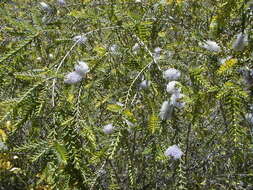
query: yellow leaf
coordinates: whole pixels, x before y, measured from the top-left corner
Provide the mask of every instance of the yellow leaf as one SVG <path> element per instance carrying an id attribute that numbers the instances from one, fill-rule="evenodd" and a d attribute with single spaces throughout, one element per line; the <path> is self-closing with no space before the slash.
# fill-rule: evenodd
<path id="1" fill-rule="evenodd" d="M 5 132 L 3 131 L 5 130 L 0 129 L 0 137 L 1 141 L 5 142 L 7 138 L 7 136 Z"/>
<path id="2" fill-rule="evenodd" d="M 130 110 L 126 109 L 127 110 L 124 110 L 122 114 L 124 115 L 122 116 L 125 116 L 127 120 L 131 121 L 132 122 L 136 122 L 136 120 L 134 116 L 134 115 Z"/>
<path id="3" fill-rule="evenodd" d="M 110 104 L 107 106 L 107 110 L 114 112 L 118 113 L 116 112 L 118 112 L 123 108 L 119 105 L 115 104 Z"/>
<path id="4" fill-rule="evenodd" d="M 87 14 L 85 10 L 83 9 L 79 11 L 78 10 L 74 10 L 69 13 L 68 12 L 68 16 L 72 16 L 79 19 L 82 18 L 87 18 Z"/>
<path id="5" fill-rule="evenodd" d="M 217 72 L 218 74 L 222 74 L 230 69 L 238 62 L 237 59 L 232 58 L 232 59 L 227 60 L 224 64 L 221 65 Z"/>
<path id="6" fill-rule="evenodd" d="M 99 56 L 103 56 L 106 52 L 106 49 L 103 47 L 98 45 L 98 46 L 95 47 L 94 50 Z"/>
<path id="7" fill-rule="evenodd" d="M 166 35 L 166 33 L 164 32 L 159 32 L 158 35 L 159 37 L 164 38 Z"/>
<path id="8" fill-rule="evenodd" d="M 10 131 L 12 131 L 12 128 L 11 121 L 7 121 L 6 124 L 6 128 Z"/>
<path id="9" fill-rule="evenodd" d="M 73 94 L 69 94 L 68 98 L 67 96 L 67 100 L 69 103 L 73 103 L 74 101 L 74 95 Z"/>
<path id="10" fill-rule="evenodd" d="M 154 134 L 159 127 L 159 119 L 157 115 L 153 113 L 149 116 L 148 126 L 148 130 L 152 133 L 150 134 Z"/>

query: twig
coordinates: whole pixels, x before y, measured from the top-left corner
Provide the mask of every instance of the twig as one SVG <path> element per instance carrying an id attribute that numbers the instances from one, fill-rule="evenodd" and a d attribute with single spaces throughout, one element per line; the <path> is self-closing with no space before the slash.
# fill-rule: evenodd
<path id="1" fill-rule="evenodd" d="M 103 168 L 104 168 L 107 161 L 106 159 L 100 168 L 96 173 L 97 173 L 95 178 L 91 186 L 90 190 L 93 190 L 96 183 L 96 181 L 99 177 L 101 174 L 101 170 L 103 170 Z"/>
<path id="2" fill-rule="evenodd" d="M 142 40 L 141 42 L 141 40 L 138 36 L 134 35 L 133 35 L 141 46 L 145 47 L 144 48 L 150 56 L 155 64 L 156 64 L 159 70 L 162 71 L 162 70 L 157 62 L 155 57 L 154 57 L 152 53 L 149 49 L 145 44 Z"/>
<path id="3" fill-rule="evenodd" d="M 131 91 L 134 84 L 140 76 L 147 68 L 151 66 L 153 62 L 151 62 L 148 64 L 139 72 L 130 85 L 128 91 L 127 92 L 126 99 L 124 105 L 124 107 L 125 109 L 128 102 L 130 94 Z"/>
<path id="4" fill-rule="evenodd" d="M 65 55 L 59 64 L 56 70 L 56 74 L 57 74 L 62 65 L 67 57 L 68 57 L 70 53 L 78 43 L 80 41 L 76 41 L 70 49 Z M 55 98 L 54 100 L 55 94 L 55 90 L 56 82 L 57 78 L 54 78 L 52 86 L 52 106 L 55 107 Z"/>
<path id="5" fill-rule="evenodd" d="M 79 42 L 79 41 L 80 40 L 76 41 L 70 49 L 65 55 L 61 61 L 60 62 L 56 69 L 55 75 L 56 74 L 60 71 L 59 70 L 62 66 L 65 60 L 70 54 L 71 52 Z M 86 36 L 98 31 L 103 30 L 112 29 L 120 27 L 121 26 L 114 26 L 110 27 L 106 27 L 98 29 L 93 30 L 89 32 L 82 34 L 80 35 L 85 36 Z M 55 107 L 55 89 L 57 78 L 54 78 L 52 86 L 52 106 Z"/>
<path id="6" fill-rule="evenodd" d="M 128 90 L 127 93 L 125 102 L 124 107 L 125 109 L 129 100 L 130 93 L 134 84 L 143 72 L 153 64 L 153 63 L 157 65 L 157 67 L 161 72 L 162 70 L 156 60 L 152 53 L 145 44 L 138 36 L 134 35 L 132 36 L 137 40 L 139 45 L 143 46 L 146 51 L 150 56 L 152 58 L 152 62 L 151 62 L 148 64 L 139 72 L 130 85 Z"/>

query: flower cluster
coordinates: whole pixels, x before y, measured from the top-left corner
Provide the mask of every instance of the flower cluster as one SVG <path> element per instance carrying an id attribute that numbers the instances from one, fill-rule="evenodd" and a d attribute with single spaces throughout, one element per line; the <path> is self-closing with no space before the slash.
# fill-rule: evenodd
<path id="1" fill-rule="evenodd" d="M 243 33 L 239 33 L 241 34 L 238 34 L 236 39 L 233 44 L 232 47 L 235 51 L 242 51 L 245 47 L 246 45 L 247 47 L 248 41 L 248 35 Z"/>
<path id="2" fill-rule="evenodd" d="M 133 53 L 136 54 L 137 54 L 140 48 L 140 45 L 137 43 L 135 43 L 135 44 L 132 48 Z"/>
<path id="3" fill-rule="evenodd" d="M 78 35 L 74 37 L 73 40 L 75 42 L 78 44 L 83 44 L 87 41 L 87 37 L 84 35 Z"/>
<path id="4" fill-rule="evenodd" d="M 170 81 L 166 87 L 166 91 L 170 94 L 171 94 L 170 101 L 164 101 L 161 107 L 159 115 L 162 120 L 165 120 L 170 119 L 173 111 L 173 107 L 182 108 L 185 106 L 185 102 L 183 102 L 181 101 L 184 96 L 181 92 L 181 86 L 180 82 L 176 81 L 177 80 L 180 78 L 181 74 L 182 73 L 178 70 L 173 68 L 170 68 L 165 71 L 164 70 L 163 77 L 164 79 Z M 169 80 L 173 80 L 171 81 Z"/>
<path id="5" fill-rule="evenodd" d="M 153 56 L 155 60 L 159 60 L 160 58 L 161 53 L 162 49 L 160 47 L 156 47 L 154 50 Z"/>
<path id="6" fill-rule="evenodd" d="M 47 11 L 51 9 L 49 5 L 48 4 L 44 2 L 41 2 L 39 3 L 43 10 Z"/>
<path id="7" fill-rule="evenodd" d="M 140 90 L 145 89 L 146 89 L 150 86 L 151 82 L 148 80 L 144 80 L 139 84 Z"/>
<path id="8" fill-rule="evenodd" d="M 118 45 L 114 44 L 110 46 L 109 49 L 110 53 L 115 55 L 118 54 L 118 49 L 119 49 Z"/>
<path id="9" fill-rule="evenodd" d="M 176 93 L 180 93 L 181 92 L 180 83 L 176 81 L 172 81 L 168 83 L 166 89 L 168 93 L 172 94 Z"/>
<path id="10" fill-rule="evenodd" d="M 251 124 L 253 124 L 253 114 L 251 113 L 247 113 L 245 116 L 246 120 Z"/>
<path id="11" fill-rule="evenodd" d="M 181 74 L 181 72 L 179 70 L 172 68 L 168 69 L 163 73 L 163 78 L 166 80 L 178 80 L 180 78 Z"/>
<path id="12" fill-rule="evenodd" d="M 175 107 L 179 108 L 183 108 L 185 106 L 185 102 L 182 101 L 182 98 L 186 95 L 179 93 L 181 92 L 175 92 L 177 93 L 173 93 L 170 99 L 171 106 L 172 105 Z"/>
<path id="13" fill-rule="evenodd" d="M 165 156 L 169 156 L 173 157 L 174 160 L 179 159 L 180 159 L 183 154 L 183 153 L 180 148 L 176 145 L 172 145 L 174 146 L 171 146 L 167 149 L 166 150 L 164 154 Z"/>
<path id="14" fill-rule="evenodd" d="M 112 124 L 108 124 L 103 127 L 103 131 L 105 134 L 109 134 L 113 133 L 114 129 L 114 126 Z"/>
<path id="15" fill-rule="evenodd" d="M 0 141 L 0 152 L 1 150 L 4 151 L 8 150 L 8 148 L 5 144 L 4 142 Z"/>
<path id="16" fill-rule="evenodd" d="M 161 107 L 159 115 L 162 120 L 165 120 L 170 119 L 172 114 L 173 108 L 168 101 L 164 101 Z"/>
<path id="17" fill-rule="evenodd" d="M 89 68 L 87 64 L 86 63 L 82 61 L 78 61 L 78 65 L 75 65 L 75 71 L 71 72 L 65 76 L 64 82 L 68 84 L 74 84 L 80 82 L 85 75 L 85 74 L 89 72 Z"/>
<path id="18" fill-rule="evenodd" d="M 200 44 L 204 49 L 215 52 L 220 52 L 221 50 L 221 48 L 215 41 L 207 40 L 205 42 Z"/>
<path id="19" fill-rule="evenodd" d="M 67 4 L 66 3 L 65 0 L 58 0 L 56 1 L 60 4 L 59 5 L 63 6 Z"/>

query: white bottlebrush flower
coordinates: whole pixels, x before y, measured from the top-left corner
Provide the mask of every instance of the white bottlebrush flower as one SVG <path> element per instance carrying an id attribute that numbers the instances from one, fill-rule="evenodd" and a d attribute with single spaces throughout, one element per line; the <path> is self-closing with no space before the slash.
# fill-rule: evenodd
<path id="1" fill-rule="evenodd" d="M 140 47 L 138 43 L 135 43 L 135 44 L 132 48 L 133 51 L 137 51 Z"/>
<path id="2" fill-rule="evenodd" d="M 247 113 L 245 116 L 246 120 L 251 124 L 253 124 L 253 114 L 251 113 Z"/>
<path id="3" fill-rule="evenodd" d="M 118 52 L 118 46 L 115 44 L 113 44 L 113 45 L 109 47 L 109 51 L 113 54 L 117 54 Z"/>
<path id="4" fill-rule="evenodd" d="M 161 53 L 162 49 L 160 47 L 156 47 L 154 50 L 154 51 L 153 55 L 155 60 L 159 60 L 160 58 Z"/>
<path id="5" fill-rule="evenodd" d="M 173 68 L 171 68 L 167 69 L 167 70 L 163 72 L 163 78 L 167 80 L 178 80 L 180 78 L 181 74 L 182 73 L 178 70 Z"/>
<path id="6" fill-rule="evenodd" d="M 74 84 L 80 82 L 82 80 L 82 76 L 76 72 L 71 72 L 65 76 L 64 82 L 67 84 Z"/>
<path id="7" fill-rule="evenodd" d="M 140 0 L 135 0 L 136 4 L 137 3 L 143 2 Z"/>
<path id="8" fill-rule="evenodd" d="M 159 115 L 161 119 L 162 120 L 166 120 L 171 118 L 171 116 L 173 109 L 169 102 L 168 101 L 164 101 L 161 107 Z"/>
<path id="9" fill-rule="evenodd" d="M 57 3 L 62 6 L 65 5 L 66 5 L 66 4 L 65 0 L 57 0 Z"/>
<path id="10" fill-rule="evenodd" d="M 105 134 L 109 134 L 113 133 L 114 129 L 114 126 L 112 124 L 108 124 L 103 127 L 103 131 Z"/>
<path id="11" fill-rule="evenodd" d="M 235 51 L 242 51 L 244 48 L 248 43 L 248 38 L 247 34 L 239 33 L 241 34 L 238 34 L 236 39 L 233 44 L 232 47 Z"/>
<path id="12" fill-rule="evenodd" d="M 171 146 L 167 149 L 166 150 L 164 154 L 165 156 L 169 156 L 173 157 L 174 160 L 179 159 L 180 159 L 183 154 L 183 153 L 180 148 L 176 145 L 172 145 L 174 146 Z"/>
<path id="13" fill-rule="evenodd" d="M 135 44 L 132 48 L 133 53 L 136 54 L 137 54 L 138 50 L 139 52 L 140 46 L 138 43 L 135 43 Z"/>
<path id="14" fill-rule="evenodd" d="M 175 92 L 177 93 L 173 93 L 170 99 L 171 105 L 172 105 L 178 108 L 183 108 L 185 106 L 185 102 L 182 101 L 182 98 L 186 95 L 179 93 L 181 92 Z"/>
<path id="15" fill-rule="evenodd" d="M 74 37 L 73 40 L 74 41 L 79 44 L 82 44 L 86 42 L 87 41 L 87 37 L 83 35 L 78 35 Z"/>
<path id="16" fill-rule="evenodd" d="M 154 53 L 159 54 L 161 53 L 162 49 L 160 47 L 156 47 L 154 50 Z"/>
<path id="17" fill-rule="evenodd" d="M 8 150 L 8 148 L 5 144 L 4 142 L 0 141 L 0 152 L 1 150 L 4 151 Z"/>
<path id="18" fill-rule="evenodd" d="M 146 80 L 144 80 L 139 84 L 141 90 L 142 89 L 147 89 L 150 85 L 150 81 Z"/>
<path id="19" fill-rule="evenodd" d="M 220 52 L 221 51 L 221 47 L 214 41 L 208 40 L 206 41 L 202 44 L 200 45 L 207 50 L 215 52 Z"/>
<path id="20" fill-rule="evenodd" d="M 87 64 L 88 63 L 86 63 L 82 61 L 78 61 L 78 65 L 75 65 L 75 72 L 76 72 L 80 75 L 82 76 L 86 74 L 88 71 L 89 73 L 89 68 Z"/>
<path id="21" fill-rule="evenodd" d="M 39 3 L 41 7 L 45 10 L 49 10 L 50 9 L 49 5 L 44 2 L 41 2 Z"/>
<path id="22" fill-rule="evenodd" d="M 166 88 L 167 92 L 171 94 L 175 93 L 179 93 L 181 90 L 180 85 L 179 87 L 180 83 L 176 81 L 172 81 L 168 83 Z"/>

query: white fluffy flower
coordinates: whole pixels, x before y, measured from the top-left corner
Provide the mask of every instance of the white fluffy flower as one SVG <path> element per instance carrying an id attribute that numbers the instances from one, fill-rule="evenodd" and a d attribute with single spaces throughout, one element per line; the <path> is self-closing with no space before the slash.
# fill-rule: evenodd
<path id="1" fill-rule="evenodd" d="M 182 73 L 178 70 L 173 68 L 171 68 L 167 69 L 167 70 L 163 72 L 163 78 L 167 80 L 178 80 L 180 78 L 181 74 Z"/>
<path id="2" fill-rule="evenodd" d="M 57 0 L 57 3 L 61 5 L 62 6 L 66 4 L 65 0 Z"/>
<path id="3" fill-rule="evenodd" d="M 0 141 L 0 150 L 4 151 L 8 150 L 8 148 L 5 144 L 4 142 Z"/>
<path id="4" fill-rule="evenodd" d="M 78 65 L 75 65 L 75 72 L 76 72 L 80 75 L 82 75 L 80 76 L 87 74 L 85 73 L 89 72 L 89 68 L 87 64 L 88 63 L 86 63 L 82 61 L 78 61 Z"/>
<path id="5" fill-rule="evenodd" d="M 166 88 L 167 92 L 171 94 L 175 93 L 179 93 L 181 90 L 180 85 L 179 87 L 180 83 L 176 81 L 172 81 L 168 83 Z"/>
<path id="6" fill-rule="evenodd" d="M 76 72 L 71 72 L 65 76 L 64 82 L 68 84 L 74 84 L 80 82 L 82 80 L 82 76 Z"/>
<path id="7" fill-rule="evenodd" d="M 245 116 L 246 120 L 251 124 L 253 124 L 253 117 L 252 113 L 247 113 Z"/>
<path id="8" fill-rule="evenodd" d="M 150 85 L 150 81 L 146 80 L 144 80 L 139 84 L 141 90 L 142 89 L 147 89 Z"/>
<path id="9" fill-rule="evenodd" d="M 171 146 L 167 149 L 166 150 L 164 154 L 165 156 L 169 156 L 173 157 L 174 160 L 179 159 L 180 159 L 183 154 L 183 153 L 180 148 L 176 145 L 172 145 L 174 146 Z"/>
<path id="10" fill-rule="evenodd" d="M 162 50 L 160 47 L 156 47 L 154 50 L 154 51 L 153 55 L 155 60 L 159 60 L 160 59 L 160 55 Z"/>
<path id="11" fill-rule="evenodd" d="M 136 54 L 137 54 L 138 50 L 140 49 L 140 45 L 137 43 L 135 43 L 135 44 L 132 48 L 133 53 Z"/>
<path id="12" fill-rule="evenodd" d="M 162 50 L 160 47 L 157 47 L 154 49 L 154 53 L 160 54 Z"/>
<path id="13" fill-rule="evenodd" d="M 103 131 L 105 134 L 109 134 L 113 133 L 114 129 L 114 126 L 112 124 L 108 124 L 103 127 Z"/>
<path id="14" fill-rule="evenodd" d="M 83 35 L 78 35 L 74 37 L 73 40 L 74 41 L 79 44 L 82 44 L 86 42 L 87 41 L 87 37 Z"/>
<path id="15" fill-rule="evenodd" d="M 159 115 L 161 119 L 162 120 L 166 120 L 171 118 L 171 115 L 173 110 L 169 102 L 168 101 L 164 101 L 161 107 Z"/>
<path id="16" fill-rule="evenodd" d="M 232 47 L 235 51 L 242 51 L 244 48 L 248 43 L 248 38 L 247 34 L 239 33 L 241 34 L 238 34 L 236 39 L 233 44 Z"/>
<path id="17" fill-rule="evenodd" d="M 41 2 L 39 3 L 41 7 L 45 10 L 49 10 L 50 9 L 49 5 L 44 2 Z"/>
<path id="18" fill-rule="evenodd" d="M 140 47 L 138 43 L 135 43 L 135 44 L 132 48 L 133 51 L 135 51 L 139 49 Z"/>
<path id="19" fill-rule="evenodd" d="M 206 41 L 202 44 L 201 45 L 202 47 L 210 51 L 216 52 L 220 52 L 221 50 L 220 46 L 214 41 L 208 40 Z"/>
<path id="20" fill-rule="evenodd" d="M 170 101 L 171 105 L 172 105 L 178 108 L 183 108 L 185 106 L 185 102 L 182 101 L 182 98 L 186 95 L 179 93 L 181 92 L 175 92 L 177 93 L 173 93 L 170 99 Z"/>
<path id="21" fill-rule="evenodd" d="M 117 54 L 118 52 L 118 46 L 115 44 L 113 44 L 113 45 L 109 47 L 110 52 L 113 54 Z"/>

